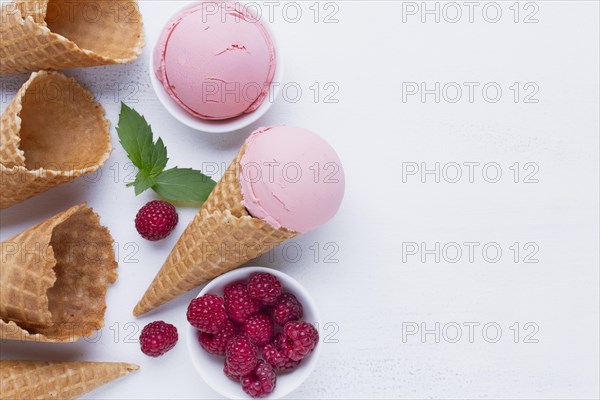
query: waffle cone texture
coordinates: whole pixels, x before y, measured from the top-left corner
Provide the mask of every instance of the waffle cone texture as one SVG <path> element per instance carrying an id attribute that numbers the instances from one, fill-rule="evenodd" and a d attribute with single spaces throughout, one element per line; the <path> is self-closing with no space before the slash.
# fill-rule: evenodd
<path id="1" fill-rule="evenodd" d="M 146 313 L 174 299 L 184 293 L 269 251 L 277 245 L 299 235 L 284 228 L 276 229 L 267 222 L 251 216 L 243 205 L 240 183 L 240 162 L 245 150 L 244 145 L 195 217 L 185 230 L 152 283 L 134 309 L 134 315 L 138 316 Z"/>
<path id="2" fill-rule="evenodd" d="M 63 400 L 74 399 L 139 369 L 137 365 L 122 363 L 94 362 L 69 362 L 47 361 L 12 361 L 2 360 L 0 364 L 0 399 L 25 399 L 29 400 L 40 399 L 58 399 Z"/>
<path id="3" fill-rule="evenodd" d="M 73 78 L 69 78 L 58 72 L 41 71 L 32 74 L 28 81 L 24 83 L 1 117 L 0 124 L 0 181 L 2 189 L 0 193 L 0 209 L 4 209 L 52 188 L 99 169 L 109 156 L 111 152 L 109 123 L 104 117 L 105 112 L 101 105 L 94 101 L 92 94 L 80 86 Z"/>
<path id="4" fill-rule="evenodd" d="M 70 342 L 89 335 L 103 326 L 106 307 L 105 300 L 107 287 L 117 279 L 113 240 L 107 228 L 100 225 L 99 216 L 84 204 L 69 209 L 1 243 L 0 284 L 0 339 L 47 342 Z"/>
<path id="5" fill-rule="evenodd" d="M 19 0 L 2 5 L 0 32 L 0 73 L 32 72 L 39 70 L 59 70 L 71 68 L 125 63 L 135 60 L 141 53 L 144 43 L 142 18 L 136 0 Z"/>

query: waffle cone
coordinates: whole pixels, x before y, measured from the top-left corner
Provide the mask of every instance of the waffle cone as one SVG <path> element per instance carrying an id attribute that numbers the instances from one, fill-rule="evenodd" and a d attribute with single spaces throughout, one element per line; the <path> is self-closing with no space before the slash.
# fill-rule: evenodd
<path id="1" fill-rule="evenodd" d="M 37 361 L 12 361 L 2 360 L 0 364 L 0 399 L 58 399 L 63 400 L 74 399 L 139 369 L 139 366 L 125 363 Z"/>
<path id="2" fill-rule="evenodd" d="M 245 150 L 243 146 L 223 177 L 182 235 L 154 280 L 134 309 L 134 315 L 138 316 L 144 314 L 190 290 L 269 251 L 275 246 L 294 237 L 299 234 L 283 228 L 277 229 L 265 221 L 252 217 L 242 203 L 242 195 L 239 181 L 240 161 Z"/>
<path id="3" fill-rule="evenodd" d="M 1 243 L 0 284 L 0 339 L 6 339 L 47 342 L 72 342 L 83 336 L 88 336 L 102 327 L 106 307 L 105 298 L 108 285 L 112 284 L 117 278 L 113 247 L 113 240 L 106 228 L 100 225 L 98 215 L 84 204 L 71 208 Z"/>
<path id="4" fill-rule="evenodd" d="M 3 4 L 0 28 L 0 56 L 2 60 L 0 67 L 0 73 L 32 72 L 39 70 L 59 70 L 71 68 L 126 63 L 135 60 L 141 53 L 144 43 L 142 19 L 136 0 L 66 0 L 51 2 L 47 0 L 19 0 Z"/>
<path id="5" fill-rule="evenodd" d="M 1 117 L 0 126 L 0 181 L 2 188 L 0 192 L 0 209 L 4 209 L 52 188 L 98 169 L 110 155 L 111 147 L 110 142 L 109 123 L 104 117 L 104 110 L 101 105 L 95 102 L 91 93 L 80 86 L 73 78 L 69 78 L 60 73 L 42 71 L 33 74 L 20 89 Z"/>

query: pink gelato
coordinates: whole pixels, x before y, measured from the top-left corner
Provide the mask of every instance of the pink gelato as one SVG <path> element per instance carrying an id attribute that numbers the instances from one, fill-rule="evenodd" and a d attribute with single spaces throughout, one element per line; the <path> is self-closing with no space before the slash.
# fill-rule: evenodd
<path id="1" fill-rule="evenodd" d="M 154 50 L 153 60 L 155 74 L 171 98 L 187 111 L 200 119 L 219 120 L 231 118 L 256 110 L 266 98 L 275 73 L 276 57 L 273 42 L 265 26 L 248 9 L 235 2 L 206 1 L 196 4 L 174 16 L 164 30 Z"/>
<path id="2" fill-rule="evenodd" d="M 307 130 L 289 126 L 276 126 L 257 130 L 246 140 L 246 149 L 241 161 L 240 179 L 244 205 L 252 216 L 265 220 L 277 228 L 284 227 L 290 230 L 302 233 L 316 228 L 331 219 L 339 209 L 345 191 L 345 180 L 344 173 L 339 157 L 330 145 L 319 136 Z"/>

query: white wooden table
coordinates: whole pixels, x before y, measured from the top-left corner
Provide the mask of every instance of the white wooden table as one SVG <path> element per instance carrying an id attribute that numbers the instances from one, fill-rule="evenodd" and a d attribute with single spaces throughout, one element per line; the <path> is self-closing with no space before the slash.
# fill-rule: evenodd
<path id="1" fill-rule="evenodd" d="M 599 6 L 594 1 L 486 2 L 474 4 L 428 2 L 426 13 L 421 2 L 366 1 L 255 3 L 272 24 L 285 53 L 286 73 L 283 92 L 267 115 L 249 129 L 231 134 L 200 134 L 180 124 L 162 108 L 150 87 L 148 61 L 159 30 L 181 1 L 142 1 L 148 43 L 141 58 L 133 64 L 68 71 L 97 94 L 112 122 L 114 152 L 97 177 L 80 179 L 1 212 L 3 240 L 74 204 L 88 200 L 118 241 L 119 279 L 109 291 L 105 328 L 94 338 L 67 345 L 2 343 L 2 358 L 132 361 L 143 366 L 140 372 L 90 394 L 87 398 L 114 399 L 188 399 L 217 397 L 197 375 L 187 355 L 185 334 L 172 352 L 157 360 L 143 356 L 136 341 L 140 328 L 152 320 L 165 319 L 185 331 L 185 307 L 195 293 L 188 294 L 151 315 L 136 320 L 130 312 L 196 210 L 181 208 L 177 232 L 160 244 L 140 239 L 132 223 L 136 211 L 153 196 L 149 191 L 136 198 L 125 183 L 134 173 L 115 135 L 120 100 L 141 111 L 168 146 L 171 165 L 203 168 L 219 177 L 253 127 L 282 123 L 299 125 L 320 133 L 339 151 L 347 174 L 347 196 L 337 217 L 321 229 L 296 239 L 292 247 L 280 248 L 256 262 L 291 274 L 311 291 L 327 324 L 322 327 L 323 351 L 318 368 L 293 398 L 500 398 L 598 397 L 598 282 Z M 2 110 L 28 75 L 0 76 Z"/>

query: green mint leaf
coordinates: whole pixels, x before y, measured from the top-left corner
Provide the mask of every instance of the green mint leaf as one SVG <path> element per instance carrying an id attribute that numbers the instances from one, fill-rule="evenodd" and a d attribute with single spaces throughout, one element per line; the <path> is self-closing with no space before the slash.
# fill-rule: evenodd
<path id="1" fill-rule="evenodd" d="M 153 147 L 152 132 L 150 127 L 142 116 L 133 109 L 129 107 L 124 103 L 121 103 L 121 110 L 118 125 L 116 128 L 119 138 L 121 144 L 127 153 L 129 158 L 138 169 L 142 170 L 144 166 L 143 160 L 148 158 L 147 154 L 152 152 Z"/>
<path id="2" fill-rule="evenodd" d="M 153 134 L 150 126 L 142 115 L 135 110 L 122 103 L 117 131 L 121 144 L 126 151 L 130 160 L 139 170 L 144 172 L 149 176 L 154 176 L 159 174 L 165 167 L 168 161 L 166 148 L 162 140 L 159 138 L 155 145 L 153 141 Z"/>
<path id="3" fill-rule="evenodd" d="M 155 176 L 162 172 L 166 166 L 168 160 L 167 155 L 167 150 L 161 138 L 159 138 L 154 146 L 154 150 L 152 153 L 152 157 L 149 164 L 150 165 L 149 172 L 150 176 Z"/>
<path id="4" fill-rule="evenodd" d="M 203 174 L 199 171 L 187 168 L 182 169 L 176 167 L 162 172 L 156 177 L 156 182 L 152 188 L 160 196 L 167 200 L 174 201 L 181 201 L 204 202 L 207 198 L 216 184 L 216 182 L 209 177 Z"/>
<path id="5" fill-rule="evenodd" d="M 145 172 L 141 171 L 136 175 L 135 181 L 130 185 L 134 186 L 136 196 L 155 185 L 156 181 L 155 176 L 148 176 Z"/>
<path id="6" fill-rule="evenodd" d="M 138 195 L 149 188 L 153 188 L 157 194 L 168 200 L 187 202 L 204 202 L 216 184 L 213 180 L 200 172 L 192 169 L 180 169 L 176 167 L 165 171 L 164 170 L 168 161 L 167 149 L 160 137 L 154 144 L 152 130 L 145 118 L 132 108 L 122 102 L 117 129 L 120 142 L 127 153 L 129 158 L 138 169 L 135 181 L 127 184 L 127 186 L 134 186 L 135 194 Z"/>

